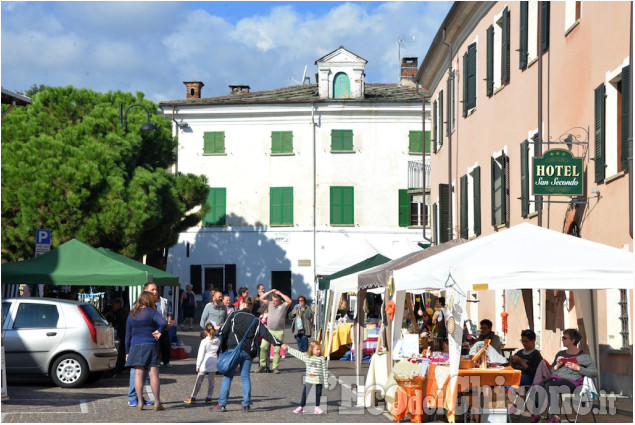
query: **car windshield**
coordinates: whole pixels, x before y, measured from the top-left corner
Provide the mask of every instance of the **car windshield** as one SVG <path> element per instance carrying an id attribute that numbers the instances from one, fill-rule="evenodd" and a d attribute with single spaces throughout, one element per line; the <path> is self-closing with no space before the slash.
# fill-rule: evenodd
<path id="1" fill-rule="evenodd" d="M 6 320 L 6 317 L 10 308 L 11 304 L 10 302 L 2 302 L 2 323 L 4 324 Z"/>
<path id="2" fill-rule="evenodd" d="M 86 315 L 91 321 L 93 325 L 108 325 L 108 322 L 102 315 L 93 305 L 89 304 L 83 304 L 78 307 L 86 314 Z"/>

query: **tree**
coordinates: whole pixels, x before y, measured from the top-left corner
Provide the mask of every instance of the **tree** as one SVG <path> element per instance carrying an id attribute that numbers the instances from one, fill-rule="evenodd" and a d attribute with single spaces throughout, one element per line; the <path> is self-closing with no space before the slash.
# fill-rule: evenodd
<path id="1" fill-rule="evenodd" d="M 158 108 L 153 102 L 144 99 L 142 93 L 109 92 L 105 94 L 69 87 L 42 87 L 35 93 L 30 106 L 15 108 L 2 122 L 1 165 L 2 259 L 12 261 L 34 257 L 35 229 L 42 228 L 52 229 L 52 245 L 57 246 L 73 238 L 96 247 L 102 246 L 136 259 L 143 255 L 176 244 L 180 232 L 197 224 L 206 212 L 207 180 L 205 176 L 188 175 L 174 175 L 167 170 L 174 163 L 176 142 L 171 136 L 171 122 L 152 113 Z M 137 103 L 144 105 L 151 113 L 151 120 L 158 130 L 142 135 L 138 128 L 147 120 L 146 112 L 140 107 L 130 108 L 127 117 L 129 131 L 125 133 L 119 122 L 119 102 L 125 107 Z M 197 212 L 191 211 L 201 205 Z"/>

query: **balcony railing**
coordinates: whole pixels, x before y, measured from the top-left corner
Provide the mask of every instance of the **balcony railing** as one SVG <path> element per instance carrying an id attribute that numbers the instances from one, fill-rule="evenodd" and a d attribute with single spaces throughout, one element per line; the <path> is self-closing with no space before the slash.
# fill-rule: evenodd
<path id="1" fill-rule="evenodd" d="M 408 189 L 422 188 L 422 175 L 424 168 L 423 161 L 408 161 Z M 425 179 L 426 189 L 430 189 L 430 172 L 431 168 L 430 163 L 430 157 L 426 155 L 425 162 Z"/>

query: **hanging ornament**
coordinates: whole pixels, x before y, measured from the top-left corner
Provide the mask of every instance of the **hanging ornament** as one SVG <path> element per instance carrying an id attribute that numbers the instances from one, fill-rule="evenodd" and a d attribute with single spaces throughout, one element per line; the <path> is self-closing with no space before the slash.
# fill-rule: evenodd
<path id="1" fill-rule="evenodd" d="M 504 312 L 501 313 L 502 321 L 503 333 L 506 334 L 508 333 L 508 323 L 507 319 L 508 317 L 508 313 L 504 311 Z"/>
<path id="2" fill-rule="evenodd" d="M 395 310 L 396 306 L 394 301 L 393 300 L 389 300 L 387 304 L 385 310 L 389 315 L 391 321 L 394 320 Z"/>

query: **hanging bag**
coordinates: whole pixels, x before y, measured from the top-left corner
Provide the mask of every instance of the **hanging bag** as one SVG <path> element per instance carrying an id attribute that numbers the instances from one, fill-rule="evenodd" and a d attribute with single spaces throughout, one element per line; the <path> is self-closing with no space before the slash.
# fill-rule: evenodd
<path id="1" fill-rule="evenodd" d="M 221 374 L 225 375 L 229 372 L 235 370 L 238 364 L 239 358 L 240 353 L 242 349 L 242 345 L 254 324 L 256 323 L 258 319 L 254 318 L 249 327 L 243 336 L 241 340 L 235 348 L 226 350 L 218 356 L 217 369 Z"/>

